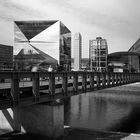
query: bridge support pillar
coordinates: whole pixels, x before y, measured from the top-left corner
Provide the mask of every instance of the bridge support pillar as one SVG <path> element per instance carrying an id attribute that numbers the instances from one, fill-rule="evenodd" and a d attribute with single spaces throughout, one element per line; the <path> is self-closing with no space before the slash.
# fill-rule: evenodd
<path id="1" fill-rule="evenodd" d="M 24 129 L 27 133 L 37 134 L 46 136 L 51 137 L 59 137 L 63 135 L 64 133 L 64 105 L 61 103 L 55 103 L 57 102 L 49 104 L 38 104 L 22 108 L 21 108 L 20 112 L 22 125 Z"/>
<path id="2" fill-rule="evenodd" d="M 3 130 L 7 131 L 8 132 L 12 131 L 19 132 L 21 131 L 21 126 L 20 115 L 19 108 L 7 108 L 9 109 L 0 110 L 0 129 Z"/>

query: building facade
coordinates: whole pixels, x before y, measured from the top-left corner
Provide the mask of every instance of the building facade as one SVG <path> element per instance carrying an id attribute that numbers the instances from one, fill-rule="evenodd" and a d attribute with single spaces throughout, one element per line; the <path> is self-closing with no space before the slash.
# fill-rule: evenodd
<path id="1" fill-rule="evenodd" d="M 82 37 L 80 33 L 76 33 L 74 36 L 74 70 L 78 71 L 79 70 L 81 69 L 81 62 L 82 48 Z"/>
<path id="2" fill-rule="evenodd" d="M 135 70 L 133 71 L 138 71 L 139 73 L 140 69 L 140 57 L 138 56 L 129 56 L 130 69 Z M 132 46 L 128 51 L 129 52 L 133 52 L 140 53 L 140 39 L 138 39 Z"/>
<path id="3" fill-rule="evenodd" d="M 103 71 L 107 71 L 107 59 L 108 51 L 108 47 L 106 39 L 102 39 L 101 37 L 98 37 L 94 40 L 90 40 L 89 43 L 89 54 L 90 66 L 90 70 L 93 71 L 99 71 L 99 72 Z"/>
<path id="4" fill-rule="evenodd" d="M 13 68 L 13 47 L 12 46 L 4 45 L 0 44 L 0 70 L 12 70 Z"/>
<path id="5" fill-rule="evenodd" d="M 71 68 L 71 32 L 62 22 L 57 20 L 42 21 L 38 20 L 40 21 L 15 21 L 14 24 L 14 55 L 17 55 L 22 49 L 22 53 L 19 53 L 21 54 L 30 56 L 31 57 L 33 58 L 23 57 L 20 56 L 20 61 L 18 61 L 19 56 L 18 58 L 17 56 L 15 61 L 20 62 L 22 57 L 23 58 L 22 62 L 25 63 L 27 63 L 26 58 L 31 61 L 29 63 L 35 62 L 35 61 L 40 63 L 41 60 L 42 64 L 44 60 L 44 59 L 42 59 L 41 55 L 38 54 L 47 54 L 45 55 L 45 59 L 47 55 L 48 55 L 49 59 L 48 60 L 53 60 L 53 62 L 56 62 L 57 60 L 57 64 L 61 66 L 66 70 L 70 70 Z M 33 57 L 34 55 L 39 56 L 37 57 Z M 44 63 L 47 61 L 48 62 L 47 60 L 46 58 Z M 38 53 L 41 51 L 43 53 Z M 38 59 L 40 58 L 40 61 Z M 37 50 L 38 48 L 38 52 Z"/>

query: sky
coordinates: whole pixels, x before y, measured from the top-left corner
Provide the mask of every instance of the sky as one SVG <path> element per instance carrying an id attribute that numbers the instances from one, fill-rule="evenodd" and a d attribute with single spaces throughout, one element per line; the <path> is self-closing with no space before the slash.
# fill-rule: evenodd
<path id="1" fill-rule="evenodd" d="M 71 30 L 72 34 L 72 45 L 73 43 L 73 37 L 76 32 L 80 32 L 82 36 L 82 57 L 88 57 L 89 52 L 89 40 L 97 37 L 101 37 L 107 40 L 108 46 L 108 52 L 111 53 L 119 51 L 127 51 L 140 37 L 140 32 L 139 28 L 140 22 L 140 10 L 139 6 L 140 4 L 140 0 L 0 0 L 0 44 L 11 45 L 13 46 L 14 38 L 14 26 L 13 21 L 20 20 L 60 20 Z M 73 55 L 73 44 L 72 46 L 72 57 Z"/>

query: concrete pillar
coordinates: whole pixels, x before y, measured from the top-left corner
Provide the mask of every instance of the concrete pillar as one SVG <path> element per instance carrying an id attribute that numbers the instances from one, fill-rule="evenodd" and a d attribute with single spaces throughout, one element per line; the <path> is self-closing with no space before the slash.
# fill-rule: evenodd
<path id="1" fill-rule="evenodd" d="M 63 104 L 59 104 L 55 102 L 56 103 L 50 104 L 38 104 L 22 108 L 20 108 L 20 115 L 22 116 L 21 118 L 22 126 L 27 133 L 43 135 L 43 136 L 54 137 L 58 137 L 63 135 L 64 133 L 64 106 Z"/>
<path id="2" fill-rule="evenodd" d="M 18 72 L 14 72 L 12 75 L 11 82 L 11 94 L 13 102 L 13 104 L 15 107 L 18 103 L 20 98 L 19 91 L 19 76 Z"/>
<path id="3" fill-rule="evenodd" d="M 32 88 L 33 94 L 36 100 L 37 97 L 38 99 L 40 95 L 39 94 L 40 90 L 39 92 L 40 85 L 39 81 L 40 83 L 39 78 L 39 73 L 37 72 L 33 72 L 32 83 Z"/>
<path id="4" fill-rule="evenodd" d="M 63 73 L 62 80 L 62 91 L 64 95 L 67 95 L 68 87 L 68 77 L 67 73 Z"/>
<path id="5" fill-rule="evenodd" d="M 82 75 L 82 88 L 83 92 L 86 92 L 87 86 L 87 73 L 85 71 Z"/>
<path id="6" fill-rule="evenodd" d="M 16 131 L 14 132 L 19 132 L 21 131 L 21 127 L 20 116 L 19 108 L 7 108 L 9 109 L 0 110 L 0 128 L 1 130 L 5 130 L 7 132 Z"/>
<path id="7" fill-rule="evenodd" d="M 75 72 L 73 78 L 73 89 L 74 93 L 78 93 L 78 74 L 79 73 Z"/>
<path id="8" fill-rule="evenodd" d="M 92 71 L 89 76 L 90 76 L 90 89 L 91 91 L 94 90 L 94 73 Z"/>
<path id="9" fill-rule="evenodd" d="M 52 71 L 49 75 L 49 92 L 52 97 L 54 97 L 55 93 L 55 76 L 53 72 Z"/>

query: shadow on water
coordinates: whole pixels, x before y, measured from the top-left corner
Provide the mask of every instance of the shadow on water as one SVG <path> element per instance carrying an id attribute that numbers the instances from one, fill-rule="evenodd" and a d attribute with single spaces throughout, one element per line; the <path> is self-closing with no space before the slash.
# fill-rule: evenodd
<path id="1" fill-rule="evenodd" d="M 138 105 L 134 106 L 128 116 L 126 116 L 122 119 L 121 119 L 119 123 L 115 124 L 115 126 L 113 126 L 109 129 L 112 131 L 126 132 L 129 133 L 140 133 L 140 104 L 136 104 Z"/>
<path id="2" fill-rule="evenodd" d="M 113 140 L 122 140 L 122 138 L 124 138 L 128 136 L 128 134 L 122 133 L 123 134 L 118 133 L 108 132 L 95 131 L 88 129 L 80 129 L 72 128 L 74 129 L 69 128 L 66 132 L 64 136 L 62 137 L 56 138 L 52 138 L 36 135 L 23 134 L 19 134 L 13 133 L 7 134 L 0 136 L 0 140 L 20 140 L 18 139 L 23 140 L 33 140 L 31 139 L 36 140 L 98 140 L 96 139 L 100 140 L 102 139 Z"/>

